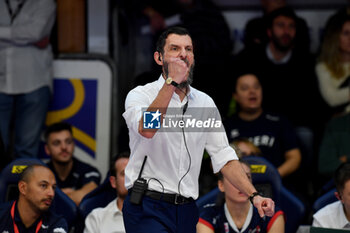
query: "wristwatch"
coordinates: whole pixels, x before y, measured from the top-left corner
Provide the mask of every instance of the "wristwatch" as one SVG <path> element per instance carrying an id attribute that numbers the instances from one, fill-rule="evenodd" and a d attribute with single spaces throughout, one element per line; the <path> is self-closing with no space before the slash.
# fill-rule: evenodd
<path id="1" fill-rule="evenodd" d="M 258 192 L 255 192 L 251 194 L 248 198 L 252 204 L 254 204 L 253 201 L 254 197 L 259 195 L 260 196 L 262 195 Z"/>
<path id="2" fill-rule="evenodd" d="M 171 77 L 169 77 L 165 80 L 166 84 L 175 86 L 176 88 L 179 84 L 174 81 L 173 81 Z"/>

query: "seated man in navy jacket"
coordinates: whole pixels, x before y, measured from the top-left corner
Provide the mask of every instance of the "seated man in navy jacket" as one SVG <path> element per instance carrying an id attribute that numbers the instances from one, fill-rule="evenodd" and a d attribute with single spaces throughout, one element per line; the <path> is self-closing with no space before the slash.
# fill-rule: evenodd
<path id="1" fill-rule="evenodd" d="M 51 161 L 48 164 L 49 168 L 54 172 L 57 182 L 58 187 L 74 201 L 78 205 L 86 194 L 90 192 L 99 185 L 101 177 L 99 172 L 96 168 L 84 163 L 73 157 L 74 147 L 75 147 L 71 124 L 60 122 L 51 125 L 46 129 L 45 136 L 46 145 L 45 146 L 45 152 L 51 157 Z"/>
<path id="2" fill-rule="evenodd" d="M 24 170 L 18 183 L 19 195 L 18 200 L 5 203 L 0 206 L 0 232 L 34 232 L 38 233 L 55 232 L 64 233 L 68 232 L 68 229 L 66 221 L 63 217 L 59 216 L 48 210 L 51 204 L 55 194 L 56 182 L 54 174 L 46 166 L 40 165 L 31 165 Z"/>

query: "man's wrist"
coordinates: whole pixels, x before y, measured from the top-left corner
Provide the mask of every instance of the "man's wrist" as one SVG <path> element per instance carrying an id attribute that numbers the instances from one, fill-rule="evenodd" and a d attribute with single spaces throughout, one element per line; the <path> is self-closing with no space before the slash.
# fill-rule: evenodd
<path id="1" fill-rule="evenodd" d="M 168 76 L 166 80 L 165 81 L 167 85 L 173 85 L 174 87 L 178 87 L 179 84 L 174 81 L 173 80 L 172 78 Z"/>
<path id="2" fill-rule="evenodd" d="M 254 204 L 254 202 L 253 201 L 256 196 L 261 196 L 261 194 L 260 193 L 256 191 L 257 192 L 254 192 L 250 195 L 248 199 L 249 199 L 252 204 Z"/>

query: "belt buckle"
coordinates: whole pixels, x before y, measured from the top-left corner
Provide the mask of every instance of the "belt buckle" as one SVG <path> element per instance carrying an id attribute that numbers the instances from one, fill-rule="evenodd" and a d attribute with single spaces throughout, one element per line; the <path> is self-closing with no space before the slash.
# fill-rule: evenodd
<path id="1" fill-rule="evenodd" d="M 184 197 L 179 194 L 175 194 L 175 199 L 174 203 L 177 204 L 183 204 L 184 202 Z"/>

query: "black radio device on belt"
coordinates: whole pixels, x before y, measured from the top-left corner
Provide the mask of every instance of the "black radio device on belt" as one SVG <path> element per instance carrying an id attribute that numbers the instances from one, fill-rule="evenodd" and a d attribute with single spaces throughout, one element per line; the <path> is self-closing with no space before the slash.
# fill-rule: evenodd
<path id="1" fill-rule="evenodd" d="M 141 204 L 143 196 L 148 187 L 148 184 L 146 179 L 142 178 L 141 177 L 142 172 L 147 158 L 147 154 L 144 158 L 139 175 L 137 179 L 134 183 L 132 189 L 130 198 L 130 202 L 137 205 Z"/>

